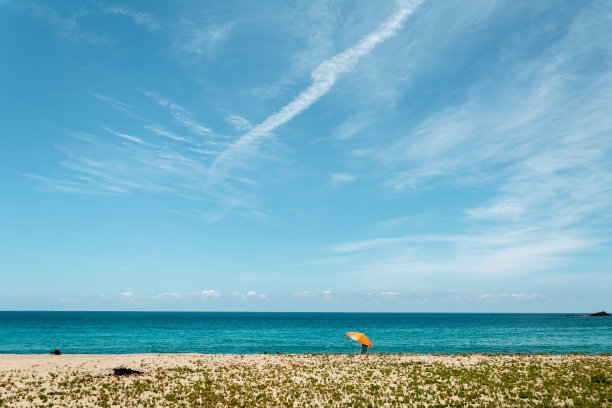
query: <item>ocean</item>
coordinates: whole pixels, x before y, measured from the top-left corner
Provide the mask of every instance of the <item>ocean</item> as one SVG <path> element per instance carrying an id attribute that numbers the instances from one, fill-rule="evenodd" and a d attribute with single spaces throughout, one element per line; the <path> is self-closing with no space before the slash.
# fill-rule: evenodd
<path id="1" fill-rule="evenodd" d="M 371 352 L 390 353 L 612 353 L 612 317 L 583 317 L 558 314 L 455 314 L 425 313 L 263 313 L 241 312 L 24 312 L 0 311 L 0 353 L 46 353 L 58 348 L 62 353 L 105 354 L 144 353 L 234 353 L 240 354 L 263 353 L 355 353 L 357 343 L 345 336 L 346 331 L 357 331 L 365 333 L 375 345 Z"/>

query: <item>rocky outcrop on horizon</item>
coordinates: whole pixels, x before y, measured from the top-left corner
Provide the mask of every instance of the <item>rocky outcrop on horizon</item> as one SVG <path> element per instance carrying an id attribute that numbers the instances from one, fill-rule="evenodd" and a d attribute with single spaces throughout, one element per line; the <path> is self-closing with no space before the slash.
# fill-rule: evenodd
<path id="1" fill-rule="evenodd" d="M 611 316 L 611 315 L 604 311 L 602 311 L 600 312 L 588 314 L 567 314 L 564 316 Z"/>

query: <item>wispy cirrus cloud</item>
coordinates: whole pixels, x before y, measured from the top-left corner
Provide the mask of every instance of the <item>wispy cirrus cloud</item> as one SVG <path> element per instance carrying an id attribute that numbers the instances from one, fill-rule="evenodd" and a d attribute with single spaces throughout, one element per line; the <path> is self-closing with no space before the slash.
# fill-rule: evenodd
<path id="1" fill-rule="evenodd" d="M 28 1 L 17 1 L 8 0 L 0 2 L 0 6 L 8 6 L 34 18 L 42 25 L 63 39 L 76 42 L 80 41 L 100 46 L 108 45 L 114 42 L 113 38 L 103 28 L 93 29 L 85 19 L 102 15 L 117 15 L 126 17 L 132 20 L 137 26 L 153 31 L 161 27 L 160 20 L 152 15 L 144 12 L 121 6 L 109 6 L 85 4 L 80 4 L 76 7 L 66 7 L 66 4 L 52 4 L 44 2 Z"/>
<path id="2" fill-rule="evenodd" d="M 193 113 L 187 110 L 187 109 L 168 98 L 159 95 L 151 91 L 145 91 L 144 94 L 153 100 L 159 105 L 167 109 L 171 114 L 176 122 L 180 125 L 186 128 L 193 133 L 197 135 L 207 135 L 213 133 L 210 129 L 197 122 L 193 119 Z"/>
<path id="3" fill-rule="evenodd" d="M 332 174 L 330 183 L 334 187 L 350 183 L 356 180 L 358 178 L 354 175 L 353 175 L 345 173 L 334 173 L 336 174 Z"/>
<path id="4" fill-rule="evenodd" d="M 604 65 L 591 65 L 590 58 L 603 52 L 611 54 L 604 44 L 611 39 L 609 33 L 590 40 L 594 15 L 594 10 L 586 10 L 574 20 L 559 39 L 551 43 L 543 52 L 512 67 L 509 74 L 502 54 L 498 62 L 468 89 L 465 102 L 440 109 L 407 131 L 405 136 L 393 143 L 360 152 L 367 157 L 375 157 L 388 168 L 396 171 L 384 184 L 396 191 L 430 189 L 445 185 L 466 186 L 496 186 L 495 197 L 480 205 L 466 209 L 466 215 L 475 220 L 548 224 L 560 227 L 592 216 L 611 206 L 612 168 L 608 159 L 612 148 L 610 139 L 601 136 L 612 131 L 612 122 L 606 108 L 611 102 L 612 76 Z M 510 39 L 506 47 L 518 47 Z"/>
<path id="5" fill-rule="evenodd" d="M 431 206 L 423 216 L 432 229 L 450 221 L 453 229 L 470 233 L 419 234 L 372 238 L 332 245 L 329 249 L 334 252 L 351 254 L 352 266 L 346 269 L 373 280 L 384 276 L 401 283 L 402 278 L 426 279 L 436 276 L 466 284 L 475 282 L 476 277 L 540 277 L 551 271 L 577 268 L 576 263 L 586 251 L 602 251 L 609 246 L 609 213 L 612 209 L 612 139 L 606 136 L 612 132 L 612 120 L 607 111 L 612 101 L 612 78 L 607 61 L 612 57 L 608 44 L 612 39 L 612 32 L 605 27 L 601 11 L 595 7 L 584 9 L 538 53 L 529 54 L 509 67 L 507 57 L 524 44 L 516 39 L 507 39 L 502 51 L 465 90 L 465 97 L 443 105 L 417 121 L 408 123 L 395 136 L 379 140 L 363 140 L 353 144 L 353 160 L 367 162 L 372 159 L 381 166 L 382 184 L 400 197 L 417 193 L 431 194 Z M 481 193 L 454 216 L 447 217 L 433 210 L 458 191 L 474 192 Z M 416 216 L 410 213 L 378 225 L 399 231 L 409 229 Z M 542 27 L 530 34 L 545 36 L 548 32 Z"/>
<path id="6" fill-rule="evenodd" d="M 313 80 L 312 84 L 291 102 L 267 118 L 233 143 L 220 155 L 215 159 L 211 166 L 211 175 L 218 177 L 222 176 L 228 171 L 235 167 L 240 167 L 244 159 L 254 154 L 261 142 L 271 136 L 271 132 L 280 126 L 286 123 L 309 107 L 330 90 L 338 79 L 339 75 L 353 69 L 360 59 L 371 52 L 378 44 L 395 35 L 408 17 L 418 5 L 418 1 L 414 3 L 400 6 L 396 13 L 383 23 L 373 32 L 363 38 L 354 46 L 321 63 L 311 74 Z"/>
<path id="7" fill-rule="evenodd" d="M 205 203 L 206 210 L 199 208 L 192 210 L 181 208 L 177 212 L 212 222 L 222 219 L 233 208 L 242 207 L 241 215 L 269 223 L 270 214 L 256 209 L 257 201 L 248 193 L 259 184 L 255 180 L 229 173 L 233 168 L 242 166 L 257 147 L 273 130 L 292 119 L 329 91 L 342 73 L 349 71 L 378 44 L 395 35 L 419 2 L 400 5 L 396 13 L 352 47 L 320 64 L 312 73 L 313 83 L 293 101 L 255 127 L 239 115 L 230 115 L 227 119 L 237 129 L 249 131 L 231 144 L 229 138 L 214 133 L 211 128 L 198 122 L 193 112 L 174 101 L 153 91 L 143 91 L 144 94 L 167 112 L 175 125 L 182 127 L 185 131 L 176 131 L 173 127 L 148 118 L 132 105 L 95 92 L 91 95 L 143 124 L 137 131 L 131 125 L 129 130 L 103 124 L 102 129 L 118 138 L 117 143 L 90 131 L 87 140 L 80 139 L 74 144 L 62 143 L 57 148 L 67 156 L 60 164 L 67 172 L 62 175 L 37 177 L 47 190 L 68 191 L 78 193 L 107 194 L 129 194 L 137 191 L 170 194 Z M 132 9 L 119 7 L 105 10 L 109 13 L 149 21 Z M 332 179 L 336 185 L 348 183 L 355 178 L 350 174 L 337 174 Z"/>
<path id="8" fill-rule="evenodd" d="M 141 115 L 137 113 L 135 108 L 129 104 L 122 102 L 96 92 L 89 93 L 94 97 L 106 103 L 111 107 L 117 110 L 122 112 L 131 117 L 138 119 L 143 119 Z"/>
<path id="9" fill-rule="evenodd" d="M 92 93 L 92 96 L 137 121 L 129 124 L 130 131 L 100 124 L 100 128 L 107 133 L 113 135 L 115 139 L 97 131 L 84 132 L 68 129 L 60 130 L 67 138 L 56 143 L 56 147 L 65 157 L 60 163 L 63 170 L 52 176 L 28 175 L 32 179 L 37 180 L 45 191 L 58 191 L 82 194 L 129 194 L 140 192 L 159 194 L 169 194 L 202 204 L 206 209 L 189 210 L 184 208 L 176 211 L 192 218 L 214 222 L 226 215 L 231 207 L 241 206 L 249 208 L 254 201 L 241 197 L 241 191 L 233 190 L 231 185 L 217 185 L 213 189 L 206 182 L 210 160 L 218 154 L 223 142 L 211 140 L 212 131 L 194 120 L 191 112 L 172 100 L 152 92 L 147 92 L 148 96 L 157 104 L 165 109 L 171 118 L 171 125 L 164 126 L 159 123 L 140 114 L 131 105 L 98 93 Z M 185 130 L 175 130 L 178 125 Z"/>
<path id="10" fill-rule="evenodd" d="M 277 7 L 275 14 L 263 13 L 258 15 L 259 23 L 266 27 L 274 26 L 291 45 L 297 44 L 297 48 L 280 46 L 275 52 L 276 56 L 280 61 L 282 68 L 274 79 L 249 87 L 248 94 L 260 100 L 279 99 L 292 90 L 307 75 L 315 69 L 319 62 L 334 54 L 340 22 L 345 15 L 332 4 L 321 2 L 302 3 L 298 8 L 288 3 L 282 7 Z"/>
<path id="11" fill-rule="evenodd" d="M 225 118 L 226 122 L 230 123 L 236 130 L 241 131 L 249 130 L 252 126 L 249 120 L 239 115 L 233 114 L 231 115 L 230 115 Z"/>
<path id="12" fill-rule="evenodd" d="M 131 9 L 126 7 L 120 6 L 109 6 L 101 8 L 104 13 L 113 15 L 117 15 L 126 17 L 132 20 L 135 24 L 148 30 L 153 31 L 159 29 L 161 26 L 159 19 L 150 14 L 144 12 Z"/>
<path id="13" fill-rule="evenodd" d="M 203 192 L 202 181 L 206 174 L 207 167 L 202 155 L 198 150 L 205 147 L 188 137 L 180 135 L 140 116 L 136 118 L 145 124 L 134 127 L 139 133 L 110 128 L 104 125 L 99 126 L 105 133 L 113 135 L 114 139 L 96 131 L 82 132 L 69 129 L 61 130 L 67 139 L 56 143 L 56 147 L 64 156 L 60 166 L 65 170 L 53 176 L 28 176 L 39 181 L 44 189 L 87 194 L 129 194 L 134 192 L 163 193 L 171 193 L 179 196 L 200 198 Z M 96 97 L 114 107 L 128 107 L 127 115 L 134 118 L 128 105 L 108 98 Z"/>
<path id="14" fill-rule="evenodd" d="M 81 19 L 92 11 L 84 6 L 61 12 L 51 5 L 47 3 L 39 3 L 27 1 L 8 1 L 4 4 L 0 4 L 11 7 L 33 18 L 56 35 L 66 40 L 78 42 L 81 41 L 96 45 L 104 45 L 109 43 L 110 39 L 106 34 L 95 31 L 83 24 Z"/>
<path id="15" fill-rule="evenodd" d="M 335 127 L 333 131 L 334 137 L 339 140 L 347 140 L 365 129 L 374 122 L 373 118 L 364 113 L 352 117 Z"/>
<path id="16" fill-rule="evenodd" d="M 378 238 L 359 241 L 342 243 L 333 245 L 329 249 L 334 252 L 347 253 L 361 251 L 383 246 L 387 247 L 391 245 L 408 242 L 413 242 L 424 239 L 422 237 L 410 236 L 408 237 L 386 238 Z"/>
<path id="17" fill-rule="evenodd" d="M 145 142 L 141 139 L 135 136 L 130 135 L 123 133 L 115 131 L 104 126 L 104 130 L 122 139 L 132 142 L 140 144 L 145 144 Z"/>
<path id="18" fill-rule="evenodd" d="M 186 141 L 186 138 L 177 134 L 166 129 L 162 126 L 158 124 L 151 124 L 145 126 L 145 129 L 147 129 L 151 131 L 157 135 L 164 136 L 176 141 Z"/>
<path id="19" fill-rule="evenodd" d="M 233 21 L 221 23 L 204 23 L 201 21 L 195 21 L 190 18 L 183 18 L 180 24 L 180 28 L 176 31 L 174 43 L 174 50 L 184 56 L 190 58 L 200 58 L 202 57 L 213 58 L 218 48 L 227 40 L 228 40 L 238 21 Z"/>
<path id="20" fill-rule="evenodd" d="M 566 231 L 555 231 L 532 229 L 505 231 L 498 229 L 494 231 L 483 231 L 478 234 L 473 233 L 461 235 L 443 234 L 429 234 L 373 239 L 335 244 L 327 249 L 333 253 L 351 253 L 351 263 L 345 269 L 367 281 L 374 279 L 384 282 L 395 282 L 399 285 L 405 285 L 405 280 L 437 277 L 452 277 L 462 282 L 470 282 L 478 278 L 529 276 L 563 267 L 570 263 L 573 255 L 606 243 L 588 236 L 587 231 L 582 234 L 574 231 L 570 234 Z"/>

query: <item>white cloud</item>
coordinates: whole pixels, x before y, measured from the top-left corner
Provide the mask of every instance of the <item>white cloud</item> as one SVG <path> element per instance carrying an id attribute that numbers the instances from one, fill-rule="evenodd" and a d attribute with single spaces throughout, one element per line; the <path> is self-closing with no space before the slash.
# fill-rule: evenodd
<path id="1" fill-rule="evenodd" d="M 254 153 L 263 139 L 270 137 L 271 132 L 305 110 L 330 90 L 336 82 L 340 74 L 350 71 L 360 59 L 371 52 L 376 45 L 395 35 L 418 4 L 415 2 L 408 5 L 404 5 L 393 15 L 373 32 L 363 38 L 354 46 L 321 63 L 312 73 L 313 83 L 295 99 L 248 132 L 232 144 L 220 155 L 214 161 L 210 169 L 213 176 L 221 176 L 234 167 L 240 167 L 244 159 Z"/>
<path id="2" fill-rule="evenodd" d="M 318 291 L 310 291 L 306 290 L 300 292 L 294 293 L 293 296 L 299 299 L 310 300 L 321 299 L 326 300 L 330 300 L 339 295 L 334 293 L 330 290 Z"/>
<path id="3" fill-rule="evenodd" d="M 370 125 L 374 120 L 363 113 L 357 117 L 351 118 L 338 126 L 333 130 L 333 134 L 336 139 L 341 140 L 346 140 L 352 137 L 360 132 Z"/>
<path id="4" fill-rule="evenodd" d="M 84 7 L 79 7 L 73 12 L 63 15 L 58 12 L 55 8 L 43 3 L 38 4 L 31 2 L 19 1 L 6 4 L 22 12 L 33 17 L 37 20 L 45 27 L 52 31 L 56 35 L 66 40 L 78 42 L 83 41 L 88 42 L 94 45 L 105 45 L 110 41 L 106 35 L 97 33 L 83 26 L 80 21 L 82 17 L 92 12 Z"/>
<path id="5" fill-rule="evenodd" d="M 214 290 L 203 290 L 199 292 L 196 292 L 196 296 L 197 295 L 204 298 L 210 297 L 214 298 L 218 298 L 222 295 L 220 293 Z"/>
<path id="6" fill-rule="evenodd" d="M 234 291 L 233 293 L 232 291 L 232 296 L 241 298 L 243 300 L 251 299 L 255 298 L 262 299 L 266 299 L 268 298 L 268 294 L 264 293 L 259 294 L 255 291 L 251 291 L 243 292 Z"/>
<path id="7" fill-rule="evenodd" d="M 458 234 L 426 234 L 395 237 L 380 237 L 336 244 L 328 248 L 334 252 L 351 253 L 353 264 L 347 269 L 369 280 L 388 278 L 401 283 L 401 277 L 422 277 L 423 282 L 436 276 L 467 284 L 471 275 L 485 277 L 520 276 L 536 279 L 549 273 L 574 267 L 584 251 L 599 250 L 608 244 L 609 213 L 612 209 L 612 139 L 606 137 L 612 130 L 612 120 L 608 107 L 612 105 L 612 77 L 608 63 L 592 63 L 612 56 L 609 30 L 602 30 L 603 17 L 594 15 L 594 9 L 585 8 L 558 37 L 546 43 L 546 47 L 525 59 L 512 59 L 515 46 L 522 51 L 524 42 L 507 38 L 502 53 L 467 87 L 463 99 L 432 110 L 429 116 L 417 123 L 406 121 L 404 130 L 384 139 L 371 141 L 366 145 L 351 148 L 354 160 L 376 160 L 381 168 L 382 183 L 404 197 L 412 196 L 412 190 L 431 195 L 433 204 L 466 191 L 470 201 L 458 216 L 428 212 L 422 216 L 419 226 L 445 230 L 447 221 Z M 392 228 L 411 228 L 407 221 L 418 220 L 420 215 L 408 213 L 377 226 Z M 548 35 L 542 25 L 533 35 Z M 512 298 L 527 298 L 519 292 Z"/>
<path id="8" fill-rule="evenodd" d="M 415 6 L 401 6 L 398 11 L 371 33 L 363 38 L 354 46 L 321 63 L 312 73 L 312 85 L 290 103 L 254 127 L 242 116 L 232 115 L 226 119 L 238 129 L 250 130 L 231 145 L 228 139 L 213 133 L 210 128 L 199 123 L 192 112 L 168 98 L 151 91 L 144 91 L 145 95 L 165 109 L 176 124 L 185 128 L 192 136 L 186 136 L 143 116 L 131 105 L 94 92 L 94 97 L 103 101 L 113 108 L 143 122 L 149 134 L 136 136 L 130 131 L 117 131 L 107 126 L 106 130 L 121 139 L 123 143 L 91 135 L 87 144 L 61 145 L 60 149 L 67 157 L 60 163 L 65 171 L 53 177 L 37 177 L 45 190 L 87 194 L 127 194 L 135 191 L 170 194 L 203 203 L 196 211 L 182 208 L 178 212 L 209 222 L 217 222 L 237 208 L 238 213 L 264 223 L 270 223 L 270 213 L 257 209 L 258 200 L 250 193 L 259 183 L 251 178 L 249 183 L 242 183 L 247 178 L 230 176 L 226 171 L 235 166 L 248 165 L 247 157 L 239 152 L 255 152 L 257 145 L 275 129 L 306 109 L 333 86 L 339 75 L 352 69 L 359 59 L 368 54 L 375 46 L 396 33 Z M 135 18 L 134 10 L 119 7 L 111 9 L 114 14 Z M 349 183 L 355 176 L 344 174 L 332 177 L 334 183 Z"/>
<path id="9" fill-rule="evenodd" d="M 206 191 L 202 182 L 207 171 L 203 145 L 168 130 L 160 125 L 144 119 L 147 123 L 144 127 L 151 132 L 146 139 L 124 132 L 117 131 L 106 126 L 101 127 L 120 140 L 64 129 L 63 133 L 72 139 L 56 146 L 66 157 L 60 164 L 66 171 L 55 177 L 28 176 L 39 181 L 46 191 L 63 191 L 88 194 L 123 194 L 139 191 L 154 193 L 172 193 L 181 197 L 201 200 Z M 209 195 L 211 201 L 214 196 L 212 191 Z"/>
<path id="10" fill-rule="evenodd" d="M 368 292 L 370 291 L 352 291 L 354 292 L 325 290 L 321 291 L 314 291 L 304 290 L 304 291 L 293 293 L 292 297 L 305 302 L 312 301 L 333 301 L 339 304 L 345 302 L 353 302 L 357 303 L 368 302 L 381 302 L 390 301 L 396 299 L 401 293 L 394 291 Z M 406 298 L 403 295 L 402 298 Z"/>
<path id="11" fill-rule="evenodd" d="M 421 241 L 424 237 L 408 236 L 407 237 L 387 238 L 380 238 L 335 244 L 329 247 L 330 251 L 344 253 L 361 251 L 384 246 L 386 247 L 402 243 L 409 242 Z"/>
<path id="12" fill-rule="evenodd" d="M 174 49 L 178 51 L 189 58 L 196 57 L 213 57 L 219 46 L 229 38 L 237 22 L 233 21 L 228 23 L 218 24 L 213 23 L 203 26 L 201 21 L 195 22 L 187 18 L 182 20 L 174 44 Z"/>
<path id="13" fill-rule="evenodd" d="M 116 100 L 105 95 L 100 94 L 95 92 L 91 92 L 91 95 L 96 98 L 107 103 L 111 107 L 122 112 L 131 117 L 139 119 L 143 118 L 137 113 L 135 108 L 129 104 Z"/>
<path id="14" fill-rule="evenodd" d="M 424 218 L 424 214 L 419 214 L 417 215 L 409 215 L 397 217 L 384 221 L 378 223 L 376 226 L 382 229 L 391 229 L 399 227 L 409 223 L 417 223 Z"/>
<path id="15" fill-rule="evenodd" d="M 335 173 L 337 174 L 332 174 L 331 179 L 331 185 L 334 186 L 339 186 L 345 184 L 347 184 L 353 182 L 356 178 L 356 176 L 344 173 Z"/>
<path id="16" fill-rule="evenodd" d="M 169 131 L 160 125 L 148 125 L 144 127 L 158 135 L 166 137 L 176 141 L 184 141 L 187 140 L 183 137 L 175 133 Z"/>
<path id="17" fill-rule="evenodd" d="M 506 200 L 500 200 L 486 206 L 473 208 L 469 209 L 466 211 L 469 216 L 470 217 L 478 219 L 497 219 L 501 218 L 516 219 L 525 214 L 526 209 L 524 204 L 510 199 Z"/>
<path id="18" fill-rule="evenodd" d="M 156 18 L 150 14 L 138 11 L 124 7 L 116 6 L 102 8 L 102 11 L 109 14 L 119 15 L 130 18 L 135 24 L 148 30 L 153 31 L 159 29 L 161 25 L 157 18 Z"/>
<path id="19" fill-rule="evenodd" d="M 203 291 L 167 292 L 169 291 L 160 292 L 156 294 L 146 294 L 131 292 L 122 292 L 116 297 L 108 295 L 101 295 L 102 298 L 110 300 L 118 298 L 143 301 L 149 302 L 153 301 L 174 300 L 186 300 L 199 298 L 204 299 L 217 299 L 221 297 L 221 293 L 215 290 L 201 290 Z"/>
<path id="20" fill-rule="evenodd" d="M 505 54 L 499 56 L 500 67 L 490 67 L 468 90 L 463 102 L 438 109 L 394 143 L 360 150 L 364 157 L 376 157 L 394 176 L 386 180 L 385 184 L 398 192 L 407 189 L 434 189 L 439 186 L 494 188 L 495 197 L 465 210 L 472 219 L 563 227 L 602 213 L 611 206 L 612 168 L 608 159 L 612 146 L 610 139 L 601 136 L 612 130 L 612 120 L 606 108 L 612 101 L 612 75 L 603 66 L 591 65 L 590 58 L 601 53 L 612 56 L 606 44 L 610 41 L 609 35 L 591 36 L 594 27 L 592 11 L 585 11 L 574 19 L 563 35 L 534 57 L 507 67 Z M 509 39 L 506 47 L 518 46 Z"/>
<path id="21" fill-rule="evenodd" d="M 159 95 L 151 91 L 145 91 L 144 94 L 155 101 L 159 105 L 167 109 L 178 124 L 182 125 L 196 135 L 207 135 L 213 133 L 210 129 L 196 122 L 192 118 L 193 114 L 180 105 L 165 97 Z"/>
<path id="22" fill-rule="evenodd" d="M 137 137 L 123 133 L 118 132 L 113 130 L 106 127 L 104 127 L 105 130 L 110 133 L 116 136 L 129 141 L 141 144 L 145 144 L 143 140 Z"/>
<path id="23" fill-rule="evenodd" d="M 189 130 L 190 135 L 181 134 L 141 115 L 130 105 L 99 94 L 92 94 L 95 98 L 104 101 L 112 107 L 145 123 L 136 125 L 147 130 L 146 134 L 136 136 L 131 132 L 117 131 L 107 126 L 101 125 L 104 130 L 116 136 L 118 140 L 95 134 L 66 129 L 60 131 L 71 140 L 63 139 L 55 146 L 65 157 L 60 163 L 63 171 L 58 171 L 53 177 L 30 174 L 25 175 L 38 182 L 40 190 L 48 191 L 96 195 L 115 195 L 142 192 L 156 194 L 171 194 L 184 200 L 186 204 L 180 209 L 167 210 L 186 215 L 193 219 L 214 222 L 221 220 L 233 209 L 240 209 L 239 214 L 267 224 L 272 219 L 269 212 L 258 211 L 256 207 L 257 202 L 249 192 L 258 186 L 258 181 L 245 177 L 235 177 L 216 184 L 209 183 L 208 170 L 210 160 L 219 154 L 219 150 L 229 144 L 192 119 L 192 114 L 181 106 L 153 92 L 146 92 L 148 96 L 167 109 L 174 121 Z M 189 202 L 198 202 L 197 209 L 189 209 Z"/>
<path id="24" fill-rule="evenodd" d="M 331 257 L 326 257 L 314 258 L 304 262 L 294 263 L 288 264 L 284 266 L 299 266 L 322 265 L 336 265 L 349 263 L 351 260 L 351 258 L 347 256 L 333 256 Z"/>
<path id="25" fill-rule="evenodd" d="M 507 293 L 501 292 L 503 293 L 487 293 L 477 296 L 477 299 L 486 301 L 490 301 L 495 302 L 508 299 L 521 301 L 519 300 L 542 299 L 547 296 L 536 293 L 532 293 L 528 294 L 524 293 Z"/>
<path id="26" fill-rule="evenodd" d="M 157 297 L 161 298 L 165 298 L 180 299 L 184 297 L 184 294 L 176 292 L 162 292 L 157 295 Z"/>
<path id="27" fill-rule="evenodd" d="M 230 115 L 225 118 L 225 120 L 233 126 L 236 130 L 241 131 L 249 130 L 252 126 L 250 122 L 245 118 L 241 116 L 237 115 L 233 114 L 235 115 Z"/>
<path id="28" fill-rule="evenodd" d="M 318 292 L 314 292 L 305 290 L 294 294 L 294 296 L 301 298 L 312 297 L 316 297 L 318 294 Z"/>
<path id="29" fill-rule="evenodd" d="M 259 99 L 280 98 L 293 91 L 293 87 L 316 68 L 317 64 L 335 53 L 338 41 L 337 34 L 341 25 L 340 21 L 344 21 L 345 15 L 334 4 L 323 2 L 308 2 L 296 7 L 287 3 L 280 7 L 276 7 L 274 14 L 266 13 L 260 16 L 261 24 L 275 27 L 284 40 L 290 43 L 291 47 L 279 47 L 278 58 L 285 63 L 278 76 L 266 83 L 250 87 L 249 93 Z"/>
<path id="30" fill-rule="evenodd" d="M 527 275 L 547 271 L 567 265 L 573 255 L 585 250 L 590 249 L 602 242 L 573 233 L 545 231 L 536 229 L 506 231 L 500 230 L 461 235 L 443 234 L 428 234 L 388 238 L 381 238 L 337 244 L 327 247 L 332 252 L 352 252 L 352 263 L 346 267 L 362 279 L 399 283 L 409 277 L 428 277 L 452 275 L 456 277 L 495 277 Z"/>

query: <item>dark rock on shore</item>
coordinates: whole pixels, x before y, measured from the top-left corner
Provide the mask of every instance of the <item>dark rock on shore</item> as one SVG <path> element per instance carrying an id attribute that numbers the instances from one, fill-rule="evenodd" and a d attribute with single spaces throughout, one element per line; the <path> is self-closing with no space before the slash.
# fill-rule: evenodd
<path id="1" fill-rule="evenodd" d="M 604 311 L 599 312 L 586 315 L 588 316 L 609 316 L 611 315 Z"/>
<path id="2" fill-rule="evenodd" d="M 604 311 L 599 312 L 590 314 L 566 314 L 563 316 L 611 316 L 611 315 Z"/>

